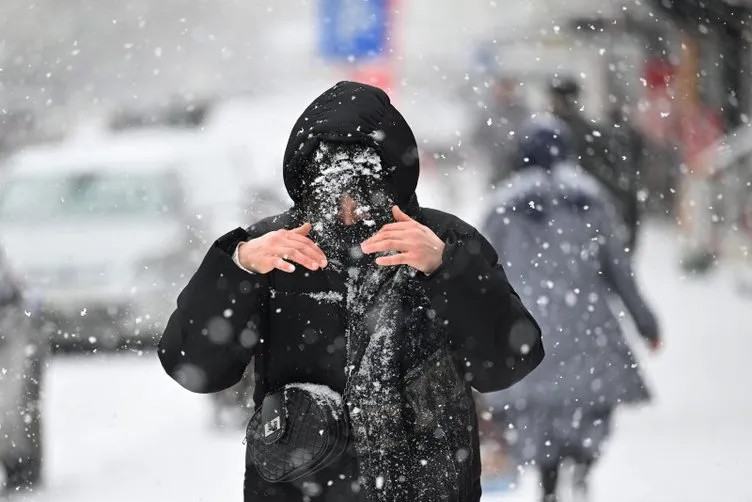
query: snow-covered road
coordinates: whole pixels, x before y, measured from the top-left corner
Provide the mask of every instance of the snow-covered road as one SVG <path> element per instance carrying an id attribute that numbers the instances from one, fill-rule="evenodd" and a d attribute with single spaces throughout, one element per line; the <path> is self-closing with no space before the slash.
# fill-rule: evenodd
<path id="1" fill-rule="evenodd" d="M 661 317 L 667 347 L 655 358 L 640 350 L 646 373 L 656 396 L 654 405 L 642 410 L 624 410 L 618 417 L 618 428 L 604 460 L 594 473 L 594 502 L 752 502 L 752 390 L 752 300 L 735 297 L 728 272 L 721 270 L 704 279 L 683 279 L 676 265 L 675 239 L 672 228 L 656 224 L 647 227 L 638 257 L 639 281 Z M 33 495 L 17 497 L 24 502 L 241 501 L 244 454 L 241 431 L 217 431 L 210 426 L 209 399 L 183 390 L 163 373 L 153 353 L 110 356 L 71 356 L 54 358 L 45 379 L 46 486 Z M 525 477 L 518 491 L 504 496 L 487 496 L 484 501 L 537 501 L 534 477 Z"/>

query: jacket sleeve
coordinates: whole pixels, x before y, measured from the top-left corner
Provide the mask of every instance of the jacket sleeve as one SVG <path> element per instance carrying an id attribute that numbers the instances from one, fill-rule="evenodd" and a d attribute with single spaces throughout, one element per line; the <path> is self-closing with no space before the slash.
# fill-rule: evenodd
<path id="1" fill-rule="evenodd" d="M 166 372 L 182 386 L 194 392 L 207 393 L 223 390 L 239 382 L 254 353 L 257 342 L 262 338 L 266 328 L 268 301 L 268 280 L 266 274 L 251 274 L 238 267 L 231 257 L 238 243 L 254 237 L 245 230 L 238 228 L 219 239 L 212 245 L 198 269 L 178 297 L 177 308 L 171 316 L 161 338 L 158 349 L 159 358 Z"/>
<path id="2" fill-rule="evenodd" d="M 617 233 L 613 232 L 609 235 L 604 234 L 602 229 L 617 228 L 605 212 L 597 229 L 598 233 L 597 239 L 599 243 L 599 259 L 603 277 L 609 286 L 612 293 L 619 297 L 630 314 L 641 336 L 649 340 L 659 340 L 659 329 L 657 319 L 645 301 L 635 281 L 630 255 L 624 250 L 626 243 Z"/>
<path id="3" fill-rule="evenodd" d="M 436 313 L 449 326 L 450 342 L 466 368 L 466 378 L 477 391 L 490 392 L 508 388 L 532 371 L 542 360 L 544 356 L 540 328 L 509 283 L 501 265 L 497 263 L 496 252 L 484 237 L 474 230 L 471 235 L 459 237 L 451 231 L 444 250 L 442 266 L 430 276 L 423 278 L 424 287 Z"/>

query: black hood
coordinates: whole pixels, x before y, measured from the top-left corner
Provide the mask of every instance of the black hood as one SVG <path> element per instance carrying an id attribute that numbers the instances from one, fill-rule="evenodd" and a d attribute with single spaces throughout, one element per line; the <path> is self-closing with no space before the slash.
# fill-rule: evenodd
<path id="1" fill-rule="evenodd" d="M 308 192 L 307 188 L 317 173 L 309 160 L 313 152 L 321 141 L 357 143 L 375 148 L 389 174 L 386 179 L 393 198 L 401 207 L 406 208 L 413 203 L 419 174 L 418 150 L 415 138 L 406 121 L 391 103 L 386 93 L 381 89 L 365 84 L 343 81 L 324 92 L 307 107 L 293 127 L 284 156 L 283 175 L 286 188 L 296 206 L 304 205 Z"/>

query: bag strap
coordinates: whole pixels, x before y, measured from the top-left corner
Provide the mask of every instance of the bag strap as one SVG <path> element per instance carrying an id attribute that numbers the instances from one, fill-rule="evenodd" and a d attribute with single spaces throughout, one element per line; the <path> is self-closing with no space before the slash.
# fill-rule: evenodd
<path id="1" fill-rule="evenodd" d="M 266 336 L 262 335 L 256 347 L 254 358 L 254 401 L 255 403 L 257 396 L 262 403 L 268 388 L 266 376 L 267 343 Z"/>

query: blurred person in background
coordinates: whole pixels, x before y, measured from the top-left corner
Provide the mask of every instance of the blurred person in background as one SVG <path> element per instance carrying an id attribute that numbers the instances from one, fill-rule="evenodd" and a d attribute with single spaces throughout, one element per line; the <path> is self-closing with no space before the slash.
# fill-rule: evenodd
<path id="1" fill-rule="evenodd" d="M 681 103 L 675 100 L 674 77 L 676 69 L 672 63 L 661 58 L 646 60 L 644 67 L 645 81 L 644 94 L 641 98 L 637 107 L 631 110 L 631 119 L 643 133 L 645 155 L 643 159 L 644 166 L 640 176 L 640 184 L 646 195 L 646 210 L 650 212 L 665 215 L 675 214 L 675 197 L 679 183 L 680 148 L 679 131 L 677 120 Z"/>
<path id="2" fill-rule="evenodd" d="M 285 156 L 283 179 L 295 206 L 281 214 L 261 220 L 245 230 L 238 228 L 217 240 L 182 293 L 161 340 L 158 355 L 167 373 L 188 390 L 205 393 L 220 391 L 238 382 L 254 356 L 256 377 L 254 403 L 264 417 L 276 391 L 303 388 L 321 401 L 339 403 L 348 437 L 347 449 L 329 465 L 288 482 L 270 482 L 254 456 L 263 438 L 306 428 L 298 415 L 281 412 L 288 424 L 263 419 L 265 433 L 248 437 L 244 500 L 392 501 L 396 500 L 477 502 L 481 496 L 478 428 L 470 386 L 484 393 L 505 388 L 525 377 L 544 358 L 539 328 L 509 284 L 490 244 L 472 227 L 451 214 L 420 207 L 414 192 L 419 174 L 417 143 L 408 125 L 382 90 L 364 84 L 341 82 L 321 95 L 305 110 L 293 128 Z M 294 451 L 308 451 L 308 445 L 290 436 L 279 443 Z"/>
<path id="3" fill-rule="evenodd" d="M 520 81 L 510 77 L 496 77 L 491 86 L 487 101 L 479 113 L 477 126 L 473 134 L 473 141 L 485 157 L 489 170 L 489 184 L 495 185 L 508 176 L 511 171 L 516 150 L 517 139 L 516 135 L 519 129 L 530 117 L 530 112 L 526 106 L 520 92 Z"/>
<path id="4" fill-rule="evenodd" d="M 701 99 L 696 102 L 686 102 L 679 112 L 679 133 L 682 159 L 677 213 L 682 240 L 682 254 L 681 265 L 685 270 L 695 273 L 703 273 L 711 267 L 717 258 L 719 247 L 718 224 L 721 204 L 713 178 L 715 166 L 715 153 L 709 149 L 722 137 L 722 121 L 719 113 Z"/>
<path id="5" fill-rule="evenodd" d="M 581 90 L 577 81 L 570 77 L 557 76 L 552 79 L 549 88 L 552 113 L 567 126 L 572 138 L 573 153 L 579 165 L 607 190 L 620 215 L 620 220 L 627 225 L 623 229 L 627 232 L 626 243 L 634 242 L 637 229 L 637 185 L 634 181 L 635 175 L 632 165 L 625 163 L 621 157 L 623 146 L 613 140 L 610 134 L 582 114 Z M 613 146 L 619 148 L 618 152 L 611 151 Z M 619 117 L 619 124 L 625 119 Z"/>
<path id="6" fill-rule="evenodd" d="M 570 161 L 571 149 L 567 126 L 554 118 L 547 117 L 529 125 L 521 136 L 518 170 L 495 201 L 496 207 L 487 218 L 485 231 L 497 251 L 513 285 L 541 325 L 548 357 L 527 378 L 507 390 L 485 396 L 498 421 L 512 424 L 506 435 L 510 448 L 520 463 L 534 463 L 540 472 L 544 502 L 557 501 L 557 484 L 562 463 L 566 460 L 574 463 L 574 489 L 579 501 L 586 500 L 588 472 L 599 457 L 604 440 L 609 436 L 612 414 L 617 405 L 646 402 L 650 397 L 619 324 L 608 303 L 615 298 L 624 303 L 642 337 L 653 347 L 658 348 L 660 338 L 656 318 L 638 290 L 624 242 L 616 231 L 618 215 L 600 185 L 585 172 Z"/>
<path id="7" fill-rule="evenodd" d="M 619 188 L 625 195 L 623 205 L 623 217 L 628 230 L 628 236 L 627 247 L 631 250 L 635 249 L 640 221 L 640 207 L 637 194 L 640 188 L 640 177 L 645 165 L 645 142 L 641 133 L 632 122 L 632 115 L 628 106 L 624 104 L 612 106 L 608 112 L 611 129 L 608 139 L 610 140 L 609 151 L 610 162 L 615 166 Z"/>
<path id="8" fill-rule="evenodd" d="M 20 289 L 13 277 L 3 255 L 0 253 L 0 370 L 0 449 L 0 467 L 4 472 L 5 483 L 0 489 L 0 493 L 11 494 L 30 491 L 41 482 L 42 474 L 41 399 L 41 385 L 45 360 L 49 346 L 43 339 L 42 333 L 26 314 Z"/>

